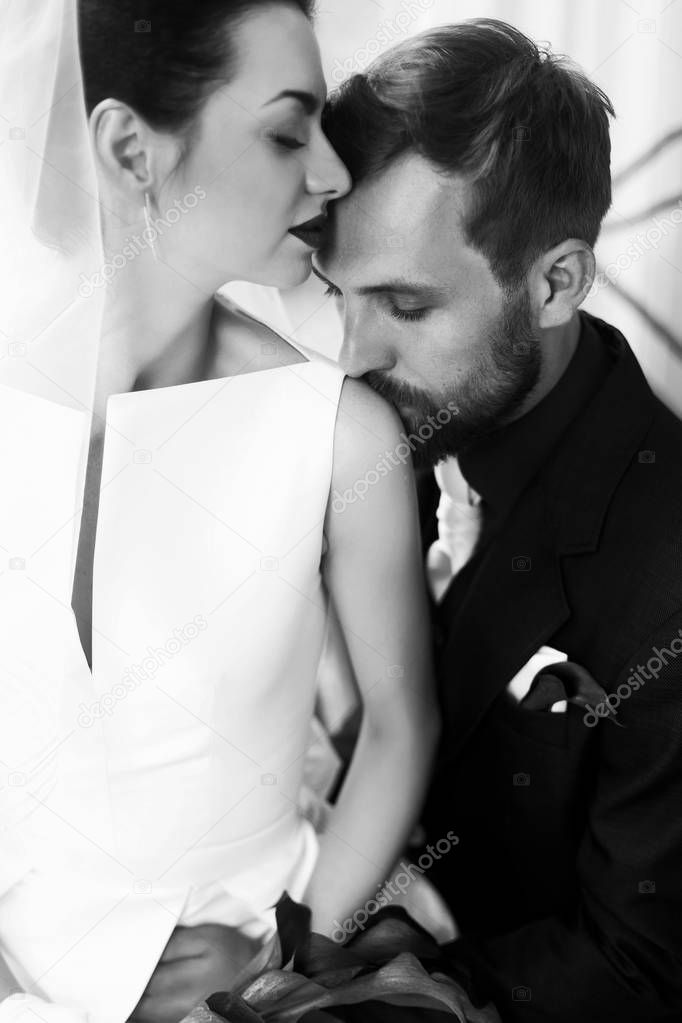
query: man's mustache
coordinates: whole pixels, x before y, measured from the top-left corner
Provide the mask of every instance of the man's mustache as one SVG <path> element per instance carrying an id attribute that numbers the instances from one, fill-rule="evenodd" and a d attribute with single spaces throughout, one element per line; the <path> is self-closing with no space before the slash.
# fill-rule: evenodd
<path id="1" fill-rule="evenodd" d="M 381 371 L 368 371 L 362 378 L 374 391 L 397 407 L 413 406 L 420 409 L 430 405 L 428 398 L 422 391 L 402 381 L 397 381 Z"/>

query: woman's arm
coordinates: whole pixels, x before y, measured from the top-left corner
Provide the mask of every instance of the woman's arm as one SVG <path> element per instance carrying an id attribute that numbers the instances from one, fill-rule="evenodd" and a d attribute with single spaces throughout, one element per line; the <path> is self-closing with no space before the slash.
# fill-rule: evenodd
<path id="1" fill-rule="evenodd" d="M 389 877 L 417 819 L 430 771 L 438 730 L 430 653 L 430 636 L 414 482 L 410 456 L 397 414 L 363 383 L 348 379 L 344 385 L 336 430 L 332 491 L 325 527 L 329 548 L 325 558 L 324 576 L 336 608 L 360 690 L 363 707 L 362 725 L 351 765 L 321 841 L 320 857 L 305 897 L 313 912 L 313 929 L 331 934 L 378 892 Z"/>

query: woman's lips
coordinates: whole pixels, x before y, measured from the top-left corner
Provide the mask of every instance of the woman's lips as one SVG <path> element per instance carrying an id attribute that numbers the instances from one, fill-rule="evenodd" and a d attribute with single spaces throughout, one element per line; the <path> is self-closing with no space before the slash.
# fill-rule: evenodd
<path id="1" fill-rule="evenodd" d="M 319 248 L 322 242 L 324 231 L 328 221 L 327 215 L 319 215 L 313 219 L 291 228 L 289 232 L 310 247 L 315 249 Z"/>

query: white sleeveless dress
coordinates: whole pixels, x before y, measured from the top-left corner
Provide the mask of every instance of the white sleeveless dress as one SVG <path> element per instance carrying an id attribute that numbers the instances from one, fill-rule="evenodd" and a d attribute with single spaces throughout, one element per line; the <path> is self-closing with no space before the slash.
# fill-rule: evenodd
<path id="1" fill-rule="evenodd" d="M 273 926 L 272 906 L 284 889 L 300 898 L 314 866 L 318 840 L 298 806 L 314 705 L 316 673 L 326 622 L 326 598 L 320 571 L 325 511 L 330 490 L 334 432 L 343 374 L 335 364 L 314 356 L 313 361 L 230 377 L 116 395 L 108 401 L 93 588 L 93 671 L 87 666 L 70 603 L 79 527 L 80 484 L 87 458 L 89 416 L 38 397 L 0 386 L 0 763 L 0 944 L 10 966 L 29 991 L 59 1004 L 87 1011 L 93 1023 L 122 1023 L 134 1008 L 176 923 L 223 922 L 259 939 Z"/>

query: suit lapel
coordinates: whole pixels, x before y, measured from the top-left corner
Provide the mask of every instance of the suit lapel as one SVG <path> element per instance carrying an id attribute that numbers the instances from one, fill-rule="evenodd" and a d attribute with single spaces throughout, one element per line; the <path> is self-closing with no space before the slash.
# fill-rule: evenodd
<path id="1" fill-rule="evenodd" d="M 439 619 L 446 633 L 437 662 L 445 729 L 448 761 L 459 751 L 490 706 L 520 668 L 570 617 L 571 611 L 564 592 L 560 559 L 598 550 L 600 532 L 614 491 L 641 444 L 656 412 L 656 401 L 624 337 L 603 321 L 597 321 L 603 339 L 615 352 L 616 364 L 603 386 L 554 450 L 545 467 L 523 493 L 476 566 L 472 565 L 466 588 L 458 586 L 456 579 L 439 610 Z"/>
<path id="2" fill-rule="evenodd" d="M 532 487 L 521 498 L 504 526 L 483 556 L 459 607 L 452 608 L 449 631 L 438 664 L 442 703 L 448 736 L 448 758 L 456 753 L 474 729 L 492 702 L 526 661 L 554 634 L 571 614 L 564 593 L 557 549 L 547 536 L 544 495 Z"/>

